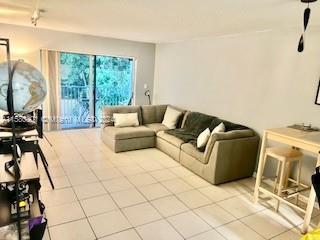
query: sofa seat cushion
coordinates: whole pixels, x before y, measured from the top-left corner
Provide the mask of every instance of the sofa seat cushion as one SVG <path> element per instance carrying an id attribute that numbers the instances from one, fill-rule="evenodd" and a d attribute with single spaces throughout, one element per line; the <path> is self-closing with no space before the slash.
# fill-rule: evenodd
<path id="1" fill-rule="evenodd" d="M 184 143 L 183 140 L 180 139 L 172 135 L 168 134 L 163 131 L 161 131 L 157 133 L 157 137 L 159 137 L 175 146 L 179 148 L 180 148 L 183 143 Z"/>
<path id="2" fill-rule="evenodd" d="M 111 138 L 115 140 L 126 139 L 137 138 L 146 137 L 150 137 L 155 136 L 155 132 L 149 128 L 145 127 L 146 126 L 129 127 L 117 128 L 112 126 L 108 126 L 103 129 L 104 133 L 105 134 L 109 136 Z"/>
<path id="3" fill-rule="evenodd" d="M 204 153 L 199 151 L 193 144 L 189 143 L 184 143 L 186 144 L 182 144 L 181 149 L 183 151 L 187 154 L 191 156 L 201 162 L 205 164 L 206 164 L 204 157 Z"/>
<path id="4" fill-rule="evenodd" d="M 161 123 L 153 123 L 151 124 L 146 124 L 145 126 L 151 129 L 156 133 L 160 132 L 158 131 L 163 131 L 168 129 L 166 126 Z"/>

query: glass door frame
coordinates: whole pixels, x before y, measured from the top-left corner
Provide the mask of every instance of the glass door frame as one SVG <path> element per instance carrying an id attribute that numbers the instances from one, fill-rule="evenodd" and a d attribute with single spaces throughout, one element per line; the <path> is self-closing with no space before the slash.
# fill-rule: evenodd
<path id="1" fill-rule="evenodd" d="M 122 58 L 126 58 L 131 60 L 132 62 L 132 80 L 131 78 L 132 85 L 131 90 L 132 94 L 131 99 L 131 105 L 135 105 L 136 100 L 137 78 L 137 72 L 138 58 L 134 56 L 118 55 L 111 54 L 105 53 L 96 53 L 71 51 L 67 50 L 41 48 L 39 52 L 40 54 L 40 59 L 41 57 L 41 51 L 44 50 L 50 50 L 55 51 L 61 53 L 80 54 L 89 56 L 89 60 L 91 57 L 93 60 L 92 72 L 93 74 L 93 93 L 92 91 L 93 99 L 92 98 L 93 105 L 93 113 L 94 121 L 90 124 L 89 128 L 93 128 L 97 127 L 96 121 L 96 115 L 97 111 L 95 101 L 96 103 L 96 57 L 99 56 L 107 57 Z M 62 101 L 61 100 L 62 96 L 60 95 L 61 93 L 60 89 L 61 87 L 61 81 L 59 84 L 59 93 L 60 91 L 59 101 Z M 82 127 L 78 128 L 69 128 L 72 129 L 81 129 Z M 60 105 L 62 103 L 61 102 L 58 104 Z M 59 64 L 60 66 L 60 62 L 59 60 Z"/>

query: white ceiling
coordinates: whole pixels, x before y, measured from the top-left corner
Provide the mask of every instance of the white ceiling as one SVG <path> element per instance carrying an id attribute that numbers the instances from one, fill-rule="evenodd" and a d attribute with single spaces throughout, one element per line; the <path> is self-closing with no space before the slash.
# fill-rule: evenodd
<path id="1" fill-rule="evenodd" d="M 38 27 L 42 28 L 100 36 L 148 42 L 168 42 L 212 36 L 276 29 L 297 28 L 302 26 L 302 16 L 305 5 L 298 0 L 181 0 L 40 0 L 40 7 L 46 11 L 39 20 Z M 15 11 L 10 8 L 0 8 L 0 22 L 19 25 L 32 26 L 30 22 L 31 10 L 23 11 L 24 7 L 32 8 L 34 0 L 0 0 L 0 4 L 15 4 L 21 7 Z M 318 2 L 311 4 L 312 11 L 310 25 L 320 25 L 320 0 Z"/>

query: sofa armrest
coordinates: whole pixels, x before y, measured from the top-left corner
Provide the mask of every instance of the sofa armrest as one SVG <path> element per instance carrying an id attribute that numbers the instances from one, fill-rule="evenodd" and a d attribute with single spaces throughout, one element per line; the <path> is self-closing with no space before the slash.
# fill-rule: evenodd
<path id="1" fill-rule="evenodd" d="M 141 107 L 139 106 L 107 106 L 102 108 L 102 116 L 101 127 L 103 128 L 106 126 L 112 126 L 114 125 L 113 116 L 114 113 L 138 113 L 139 126 L 140 125 L 142 124 L 142 118 Z"/>
<path id="2" fill-rule="evenodd" d="M 255 134 L 254 131 L 250 129 L 246 129 L 242 130 L 236 130 L 225 132 L 212 134 L 209 139 L 205 149 L 204 156 L 206 164 L 208 162 L 214 146 L 217 141 L 225 140 L 229 140 L 232 141 L 236 139 L 245 138 L 251 137 L 256 135 Z"/>
<path id="3" fill-rule="evenodd" d="M 234 180 L 246 177 L 252 176 L 256 163 L 258 151 L 259 142 L 259 138 L 256 134 L 254 136 L 242 138 L 224 140 L 220 140 L 216 142 L 209 157 L 208 165 L 210 166 L 207 171 L 211 171 L 213 173 L 213 182 L 217 184 Z"/>

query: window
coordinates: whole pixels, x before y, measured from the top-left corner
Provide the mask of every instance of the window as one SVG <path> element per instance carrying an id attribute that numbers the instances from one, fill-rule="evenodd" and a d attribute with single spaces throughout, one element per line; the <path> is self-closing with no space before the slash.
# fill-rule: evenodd
<path id="1" fill-rule="evenodd" d="M 88 55 L 83 54 L 67 53 L 64 52 L 60 54 L 60 74 L 61 94 L 60 105 L 63 122 L 61 124 L 61 129 L 92 127 L 100 125 L 101 117 L 101 111 L 103 106 L 118 105 L 130 105 L 132 102 L 133 92 L 134 62 L 132 58 Z"/>

